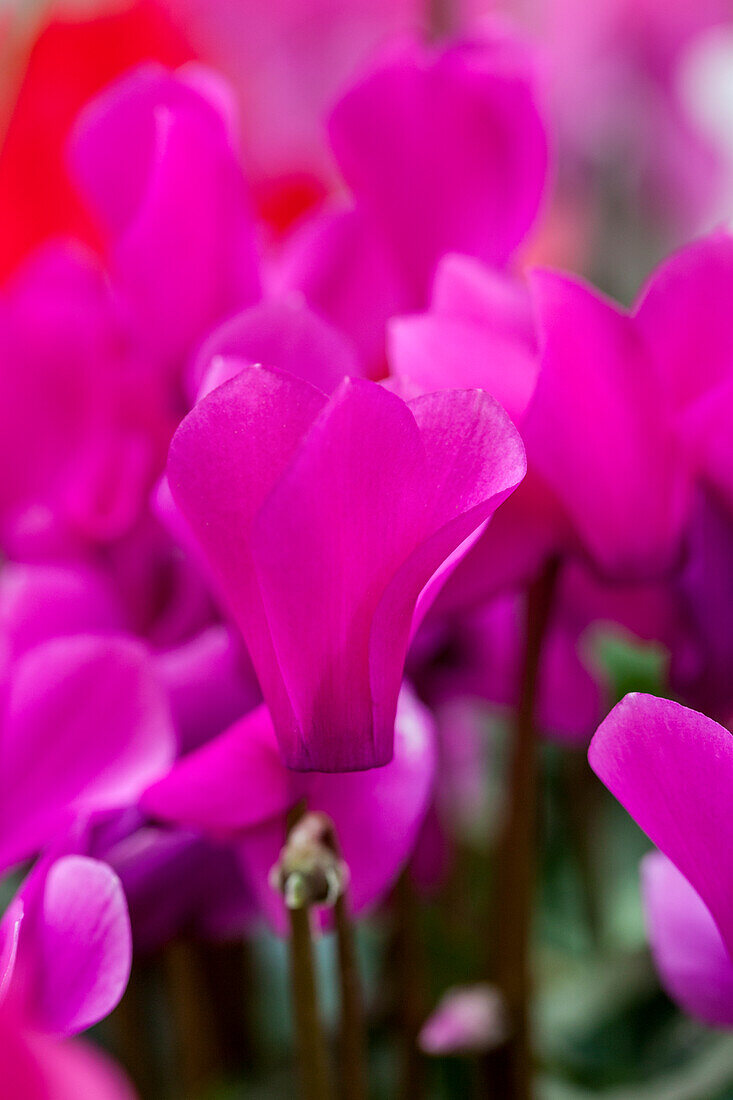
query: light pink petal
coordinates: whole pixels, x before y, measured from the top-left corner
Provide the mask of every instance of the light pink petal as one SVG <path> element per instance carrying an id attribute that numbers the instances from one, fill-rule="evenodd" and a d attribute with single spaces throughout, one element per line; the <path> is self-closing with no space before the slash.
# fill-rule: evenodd
<path id="1" fill-rule="evenodd" d="M 84 1030 L 108 1015 L 120 1000 L 129 976 L 132 953 L 130 925 L 126 902 L 119 879 L 107 864 L 81 856 L 65 856 L 50 865 L 40 894 L 34 895 L 21 931 L 17 968 L 24 984 L 24 1013 L 39 1030 L 52 1034 L 68 1036 Z"/>
<path id="2" fill-rule="evenodd" d="M 212 835 L 229 837 L 264 821 L 285 813 L 299 798 L 292 774 L 283 766 L 267 707 L 260 706 L 214 740 L 178 762 L 169 774 L 149 788 L 142 797 L 141 804 L 145 811 L 158 819 L 199 829 Z"/>
<path id="3" fill-rule="evenodd" d="M 436 55 L 415 44 L 378 64 L 343 96 L 330 116 L 329 133 L 336 159 L 350 189 L 384 233 L 394 252 L 415 306 L 424 302 L 437 261 L 448 251 L 463 252 L 491 262 L 504 262 L 526 233 L 536 213 L 544 185 L 547 157 L 546 138 L 534 96 L 531 60 L 521 46 L 508 40 L 487 38 L 457 44 Z"/>
<path id="4" fill-rule="evenodd" d="M 522 419 L 535 385 L 538 367 L 536 355 L 517 340 L 495 333 L 486 322 L 482 324 L 428 313 L 420 316 L 398 318 L 390 322 L 388 329 L 388 357 L 393 372 L 418 387 L 422 393 L 451 388 L 463 389 L 480 387 L 490 393 L 506 410 L 516 424 Z"/>
<path id="5" fill-rule="evenodd" d="M 469 256 L 448 253 L 439 263 L 432 289 L 431 311 L 439 315 L 483 324 L 489 322 L 496 333 L 519 341 L 529 349 L 536 349 L 536 334 L 531 300 L 525 281 L 502 269 L 488 266 Z"/>
<path id="6" fill-rule="evenodd" d="M 42 1036 L 30 1035 L 27 1040 L 43 1076 L 43 1091 L 38 1100 L 87 1100 L 136 1100 L 137 1094 L 121 1068 L 94 1045 L 80 1040 L 60 1042 Z M 35 1100 L 34 1096 L 17 1093 L 27 1100 Z"/>
<path id="7" fill-rule="evenodd" d="M 676 563 L 682 526 L 689 503 L 689 472 L 674 440 L 665 395 L 633 320 L 582 284 L 561 276 L 538 272 L 533 278 L 542 342 L 540 375 L 522 430 L 531 460 L 564 504 L 590 554 L 608 573 L 651 575 Z"/>
<path id="8" fill-rule="evenodd" d="M 660 853 L 651 853 L 645 857 L 642 867 L 643 898 L 652 952 L 663 985 L 670 996 L 687 1012 L 714 1026 L 733 1027 L 733 961 L 724 944 L 718 928 L 703 901 L 673 863 Z"/>
<path id="9" fill-rule="evenodd" d="M 733 783 L 733 734 L 709 718 L 671 701 L 642 694 L 627 695 L 599 726 L 589 749 L 590 766 L 662 852 L 674 863 L 709 909 L 730 952 L 733 947 L 733 817 L 730 812 Z"/>
<path id="10" fill-rule="evenodd" d="M 81 635 L 49 641 L 28 652 L 13 668 L 2 740 L 3 770 L 0 780 L 0 865 L 7 865 L 27 856 L 52 839 L 56 830 L 70 823 L 75 815 L 130 805 L 145 786 L 167 769 L 174 754 L 175 740 L 165 693 L 153 674 L 147 654 L 138 643 L 124 638 Z"/>

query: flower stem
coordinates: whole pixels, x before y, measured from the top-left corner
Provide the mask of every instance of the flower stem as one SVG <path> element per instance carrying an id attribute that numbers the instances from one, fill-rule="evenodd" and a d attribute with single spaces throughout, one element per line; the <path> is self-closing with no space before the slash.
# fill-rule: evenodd
<path id="1" fill-rule="evenodd" d="M 509 773 L 506 819 L 497 844 L 495 886 L 493 979 L 503 998 L 508 1019 L 508 1040 L 486 1057 L 490 1096 L 504 1100 L 530 1100 L 532 1083 L 532 1057 L 530 1027 L 531 970 L 530 953 L 536 854 L 538 764 L 535 719 L 538 678 L 543 644 L 549 619 L 559 566 L 558 559 L 551 559 L 529 589 L 526 616 L 525 651 L 512 757 Z"/>
<path id="2" fill-rule="evenodd" d="M 407 1100 L 418 1100 L 425 1095 L 424 1059 L 417 1042 L 419 1031 L 426 1017 L 424 984 L 425 962 L 422 947 L 416 896 L 409 868 L 403 870 L 394 888 L 394 903 L 396 923 L 395 948 L 395 967 L 397 971 L 397 986 L 400 1033 L 400 1078 L 399 1095 Z"/>
<path id="3" fill-rule="evenodd" d="M 349 1100 L 366 1100 L 368 1093 L 366 1070 L 366 1037 L 364 1013 L 353 927 L 349 914 L 347 895 L 341 894 L 335 903 L 334 912 L 339 968 L 341 1007 L 341 1095 Z"/>
<path id="4" fill-rule="evenodd" d="M 308 907 L 288 908 L 290 927 L 290 945 L 291 981 L 301 1087 L 304 1100 L 329 1100 L 332 1095 L 326 1046 L 319 1014 L 311 938 L 310 915 Z"/>

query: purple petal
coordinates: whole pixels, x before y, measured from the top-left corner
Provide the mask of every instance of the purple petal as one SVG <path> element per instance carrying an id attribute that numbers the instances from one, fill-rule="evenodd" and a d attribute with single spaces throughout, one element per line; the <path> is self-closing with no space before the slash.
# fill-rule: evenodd
<path id="1" fill-rule="evenodd" d="M 733 945 L 733 820 L 730 813 L 730 793 L 733 788 L 733 734 L 710 719 L 674 702 L 642 694 L 630 694 L 617 705 L 599 727 L 589 749 L 590 766 L 662 852 L 674 863 L 709 909 L 730 952 Z"/>
<path id="2" fill-rule="evenodd" d="M 9 563 L 3 569 L 0 579 L 0 624 L 15 657 L 40 643 L 58 636 L 78 633 L 119 631 L 125 622 L 123 612 L 104 576 L 87 566 Z"/>
<path id="3" fill-rule="evenodd" d="M 369 678 L 369 649 L 373 615 L 386 587 L 425 531 L 427 469 L 419 428 L 405 403 L 376 384 L 357 380 L 343 383 L 307 436 L 290 467 L 271 492 L 253 526 L 253 549 L 266 616 L 302 738 L 286 738 L 275 723 L 287 764 L 306 770 L 351 770 L 385 763 L 391 758 L 396 688 L 387 710 L 374 721 Z"/>
<path id="4" fill-rule="evenodd" d="M 222 624 L 216 624 L 207 628 L 180 646 L 164 651 L 155 657 L 156 670 L 168 692 L 180 753 L 189 752 L 214 737 L 261 702 L 261 693 L 248 656 L 236 632 Z"/>
<path id="5" fill-rule="evenodd" d="M 714 1026 L 733 1027 L 733 961 L 723 942 L 718 928 L 703 901 L 673 863 L 659 853 L 649 853 L 642 863 L 643 898 L 652 951 L 665 990 L 687 1012 Z"/>

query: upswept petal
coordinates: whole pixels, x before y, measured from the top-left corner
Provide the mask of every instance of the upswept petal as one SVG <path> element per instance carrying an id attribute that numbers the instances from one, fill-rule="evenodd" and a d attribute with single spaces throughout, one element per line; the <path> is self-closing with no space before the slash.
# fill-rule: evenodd
<path id="1" fill-rule="evenodd" d="M 733 734 L 712 720 L 675 702 L 635 692 L 625 697 L 601 723 L 590 746 L 589 761 L 594 771 L 661 851 L 673 862 L 708 908 L 730 953 L 733 949 L 733 818 L 730 813 L 733 784 Z"/>
<path id="2" fill-rule="evenodd" d="M 691 1014 L 714 1026 L 733 1027 L 733 961 L 724 944 L 718 928 L 703 901 L 680 871 L 661 853 L 655 852 L 646 856 L 642 865 L 643 898 L 649 937 L 654 958 L 662 983 L 670 996 Z"/>
<path id="3" fill-rule="evenodd" d="M 297 737 L 297 726 L 282 681 L 277 655 L 274 651 L 254 571 L 250 544 L 253 520 L 270 490 L 291 462 L 303 436 L 327 401 L 325 395 L 305 382 L 287 374 L 250 366 L 199 402 L 180 425 L 172 441 L 167 474 L 173 499 L 202 547 L 223 596 L 243 634 L 263 691 L 279 728 Z"/>

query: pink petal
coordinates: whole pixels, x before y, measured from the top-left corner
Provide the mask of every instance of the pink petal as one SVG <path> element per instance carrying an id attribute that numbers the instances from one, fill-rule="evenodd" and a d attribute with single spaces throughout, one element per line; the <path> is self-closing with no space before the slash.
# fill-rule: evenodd
<path id="1" fill-rule="evenodd" d="M 410 301 L 399 272 L 378 228 L 361 208 L 321 212 L 296 230 L 286 244 L 276 272 L 274 288 L 278 293 L 300 292 L 310 307 L 348 337 L 358 351 L 362 365 L 361 373 L 377 379 L 384 374 L 385 326 L 390 317 L 410 307 Z"/>
<path id="2" fill-rule="evenodd" d="M 635 309 L 635 319 L 669 393 L 674 409 L 685 410 L 707 392 L 730 378 L 733 359 L 733 327 L 730 323 L 730 302 L 733 295 L 733 237 L 726 233 L 718 232 L 680 250 L 656 270 L 645 288 Z"/>
<path id="3" fill-rule="evenodd" d="M 459 251 L 493 262 L 504 262 L 530 228 L 543 191 L 547 157 L 546 138 L 534 97 L 530 60 L 517 43 L 488 37 L 458 44 L 437 55 L 415 44 L 379 63 L 341 98 L 330 117 L 329 134 L 336 158 L 350 190 L 384 232 L 397 259 L 414 305 L 423 303 L 438 259 L 446 252 Z"/>
<path id="4" fill-rule="evenodd" d="M 629 694 L 616 706 L 600 726 L 589 748 L 590 766 L 662 852 L 674 863 L 709 909 L 728 948 L 733 948 L 733 819 L 730 812 L 730 793 L 733 788 L 733 734 L 710 719 L 674 702 L 642 694 Z"/>
<path id="5" fill-rule="evenodd" d="M 129 976 L 132 954 L 130 925 L 125 898 L 118 878 L 106 864 L 81 856 L 65 856 L 52 864 L 46 875 L 41 894 L 37 898 L 37 912 L 31 902 L 27 919 L 22 928 L 17 967 L 19 972 L 26 975 L 25 1012 L 39 1030 L 56 1035 L 71 1035 L 84 1030 L 108 1015 L 120 1000 Z"/>
<path id="6" fill-rule="evenodd" d="M 76 177 L 102 216 L 111 238 L 114 272 L 134 307 L 145 339 L 160 358 L 175 361 L 212 325 L 234 309 L 255 300 L 259 294 L 259 280 L 246 190 L 227 126 L 208 95 L 202 96 L 192 83 L 151 65 L 125 76 L 90 104 L 78 123 L 70 153 Z"/>
<path id="7" fill-rule="evenodd" d="M 152 673 L 144 648 L 125 637 L 80 636 L 55 639 L 36 647 L 15 664 L 11 679 L 5 728 L 2 734 L 3 771 L 0 804 L 0 865 L 7 865 L 29 855 L 53 838 L 54 832 L 70 822 L 74 815 L 130 805 L 146 785 L 168 768 L 174 752 L 175 741 L 165 694 Z"/>
<path id="8" fill-rule="evenodd" d="M 146 812 L 158 819 L 199 829 L 212 835 L 226 837 L 285 813 L 299 798 L 294 778 L 283 765 L 267 707 L 260 706 L 212 741 L 177 763 L 171 771 L 143 794 L 141 804 Z"/>
<path id="9" fill-rule="evenodd" d="M 216 359 L 233 357 L 242 364 L 258 364 L 292 373 L 325 392 L 330 392 L 347 376 L 361 374 L 354 350 L 342 335 L 295 298 L 286 298 L 262 303 L 239 314 L 219 327 L 205 342 L 193 367 L 193 381 L 195 385 L 204 384 L 204 391 L 198 394 L 199 399 L 213 388 L 209 376 L 211 366 Z"/>
<path id="10" fill-rule="evenodd" d="M 289 375 L 251 366 L 201 400 L 181 424 L 171 443 L 168 474 L 173 499 L 199 542 L 221 590 L 243 634 L 265 696 L 280 730 L 296 729 L 291 705 L 282 683 L 278 659 L 273 648 L 255 576 L 250 547 L 252 523 L 265 498 L 290 463 L 301 439 L 327 400 L 319 390 Z"/>
<path id="11" fill-rule="evenodd" d="M 651 575 L 676 563 L 681 530 L 689 502 L 689 474 L 673 438 L 665 395 L 633 320 L 582 284 L 557 275 L 538 273 L 533 280 L 542 335 L 541 367 L 537 387 L 522 429 L 530 458 L 564 504 L 593 559 L 611 574 Z"/>
<path id="12" fill-rule="evenodd" d="M 269 627 L 300 732 L 300 738 L 285 737 L 274 717 L 286 762 L 304 770 L 350 770 L 382 764 L 390 760 L 397 690 L 374 722 L 369 677 L 369 648 L 373 614 L 389 582 L 424 533 L 426 514 L 425 486 L 429 475 L 418 426 L 404 402 L 375 384 L 357 380 L 344 383 L 309 432 L 290 467 L 271 492 L 256 519 L 253 532 L 253 551 Z"/>
<path id="13" fill-rule="evenodd" d="M 643 897 L 652 951 L 663 984 L 668 993 L 687 1012 L 714 1026 L 733 1027 L 733 961 L 723 942 L 718 928 L 703 901 L 673 863 L 659 853 L 650 853 L 644 860 L 642 867 Z"/>

